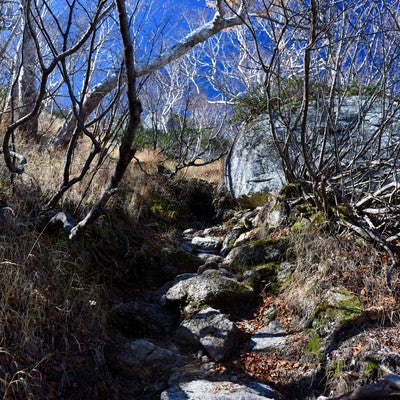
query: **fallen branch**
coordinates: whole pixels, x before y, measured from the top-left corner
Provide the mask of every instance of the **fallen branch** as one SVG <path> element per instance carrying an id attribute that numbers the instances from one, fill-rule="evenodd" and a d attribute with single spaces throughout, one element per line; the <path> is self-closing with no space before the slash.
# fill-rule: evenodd
<path id="1" fill-rule="evenodd" d="M 19 174 L 23 173 L 25 169 L 25 165 L 27 162 L 26 158 L 22 154 L 9 150 L 8 151 L 9 155 L 19 162 L 14 165 L 14 171 L 12 172 L 15 172 Z M 3 152 L 3 148 L 0 147 L 0 154 L 4 153 Z"/>
<path id="2" fill-rule="evenodd" d="M 56 223 L 61 222 L 65 233 L 70 234 L 71 231 L 74 227 L 74 223 L 71 216 L 68 214 L 64 212 L 58 212 L 50 219 L 50 223 Z"/>

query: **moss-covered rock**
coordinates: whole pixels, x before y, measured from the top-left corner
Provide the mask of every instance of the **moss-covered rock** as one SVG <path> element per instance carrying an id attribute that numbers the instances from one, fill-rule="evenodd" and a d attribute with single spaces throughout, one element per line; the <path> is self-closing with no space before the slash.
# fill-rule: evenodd
<path id="1" fill-rule="evenodd" d="M 231 250 L 225 259 L 223 265 L 234 272 L 243 272 L 253 266 L 274 262 L 278 262 L 285 259 L 286 251 L 288 246 L 288 242 L 287 238 L 283 237 L 275 239 L 277 238 L 253 241 L 234 248 Z"/>
<path id="2" fill-rule="evenodd" d="M 279 286 L 277 276 L 279 265 L 276 263 L 268 263 L 266 264 L 258 265 L 248 272 L 249 277 L 247 281 L 248 285 L 254 289 L 257 292 L 264 288 L 267 288 L 275 293 L 279 290 Z"/>
<path id="3" fill-rule="evenodd" d="M 176 303 L 184 307 L 184 311 L 191 314 L 200 310 L 206 305 L 212 306 L 228 312 L 232 312 L 232 304 L 236 308 L 241 303 L 245 304 L 252 300 L 254 295 L 254 290 L 250 287 L 240 283 L 234 279 L 229 278 L 225 276 L 220 272 L 216 270 L 206 270 L 201 275 L 189 276 L 184 279 L 180 279 L 168 289 L 165 295 L 166 301 L 170 303 Z"/>
<path id="4" fill-rule="evenodd" d="M 331 336 L 336 331 L 344 327 L 363 312 L 360 299 L 345 288 L 333 288 L 326 293 L 321 302 L 316 308 L 314 312 L 314 318 L 312 324 L 312 326 L 320 336 Z"/>

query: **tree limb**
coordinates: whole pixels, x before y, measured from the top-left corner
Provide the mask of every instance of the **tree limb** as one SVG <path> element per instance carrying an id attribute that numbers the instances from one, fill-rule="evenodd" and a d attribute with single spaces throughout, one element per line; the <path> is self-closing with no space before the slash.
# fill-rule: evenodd
<path id="1" fill-rule="evenodd" d="M 132 148 L 132 143 L 140 122 L 140 115 L 142 110 L 141 105 L 136 96 L 136 74 L 134 62 L 133 47 L 130 35 L 129 23 L 125 5 L 125 0 L 114 0 L 118 10 L 120 33 L 124 47 L 124 57 L 126 69 L 126 77 L 128 88 L 129 119 L 127 127 L 122 137 L 119 149 L 119 157 L 113 174 L 106 188 L 92 207 L 88 214 L 76 226 L 72 228 L 69 237 L 73 238 L 81 228 L 94 221 L 100 214 L 104 206 L 116 191 L 120 182 L 124 175 L 125 171 L 135 154 L 136 149 Z"/>
<path id="2" fill-rule="evenodd" d="M 147 75 L 159 69 L 173 61 L 179 58 L 196 45 L 206 40 L 217 33 L 229 28 L 243 24 L 245 20 L 244 11 L 256 0 L 249 0 L 247 6 L 242 8 L 242 14 L 226 17 L 221 16 L 218 11 L 214 15 L 213 19 L 188 34 L 169 49 L 163 52 L 149 61 L 140 63 L 136 66 L 135 71 L 136 77 Z M 118 82 L 118 74 L 112 72 L 102 81 L 97 84 L 93 88 L 88 94 L 82 106 L 81 116 L 84 119 L 91 114 L 105 96 L 117 86 Z M 76 118 L 72 112 L 68 115 L 67 120 L 58 133 L 50 143 L 52 147 L 62 146 L 66 146 L 71 138 L 72 133 L 77 122 Z"/>

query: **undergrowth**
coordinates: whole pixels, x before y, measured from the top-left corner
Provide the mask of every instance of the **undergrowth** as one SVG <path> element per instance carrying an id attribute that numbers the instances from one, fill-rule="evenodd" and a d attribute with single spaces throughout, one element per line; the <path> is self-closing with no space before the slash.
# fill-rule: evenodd
<path id="1" fill-rule="evenodd" d="M 390 262 L 381 251 L 365 240 L 357 237 L 354 233 L 325 220 L 322 224 L 315 224 L 310 227 L 292 230 L 288 253 L 294 266 L 292 275 L 296 279 L 289 279 L 285 284 L 285 293 L 290 305 L 306 320 L 312 317 L 311 313 L 327 291 L 333 287 L 343 287 L 355 294 L 361 299 L 364 310 L 374 310 L 379 316 L 382 323 L 398 323 L 400 319 L 400 311 L 392 312 L 398 309 L 395 298 L 387 286 L 386 279 L 386 269 Z"/>
<path id="2" fill-rule="evenodd" d="M 110 201 L 103 215 L 76 238 L 70 241 L 60 226 L 38 223 L 36 219 L 43 206 L 58 189 L 62 179 L 63 155 L 27 143 L 19 143 L 18 148 L 28 159 L 26 173 L 19 176 L 11 176 L 5 168 L 0 169 L 0 328 L 0 398 L 7 399 L 102 398 L 111 398 L 109 377 L 101 355 L 102 346 L 109 341 L 106 320 L 109 308 L 124 296 L 123 289 L 140 288 L 140 266 L 147 265 L 162 244 L 175 240 L 175 226 L 178 221 L 185 221 L 190 207 L 174 197 L 178 191 L 183 197 L 185 184 L 167 182 L 165 178 L 153 174 L 156 170 L 156 157 L 148 152 L 140 155 L 149 175 L 144 174 L 135 163 L 130 166 L 120 188 Z M 69 212 L 76 221 L 83 217 L 107 182 L 115 160 L 112 154 L 93 179 L 90 175 L 66 194 L 58 206 L 60 210 Z M 209 167 L 201 172 L 214 178 L 217 174 Z M 76 167 L 78 172 L 80 165 L 78 153 Z M 219 163 L 215 170 L 220 171 Z"/>

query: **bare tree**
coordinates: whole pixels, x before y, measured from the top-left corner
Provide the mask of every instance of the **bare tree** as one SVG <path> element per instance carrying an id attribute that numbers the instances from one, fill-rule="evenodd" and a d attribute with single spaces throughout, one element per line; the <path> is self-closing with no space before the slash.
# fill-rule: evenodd
<path id="1" fill-rule="evenodd" d="M 216 1 L 216 10 L 211 20 L 193 30 L 174 45 L 149 59 L 136 65 L 136 73 L 137 77 L 147 75 L 159 69 L 172 61 L 177 59 L 186 53 L 197 44 L 205 41 L 216 33 L 234 26 L 242 25 L 246 17 L 246 12 L 254 2 L 254 0 L 241 0 L 241 4 L 236 14 L 227 15 L 224 7 L 221 1 Z M 118 85 L 119 77 L 118 73 L 112 73 L 92 88 L 86 97 L 82 107 L 81 115 L 84 120 L 98 105 L 104 97 Z M 77 124 L 77 120 L 75 114 L 71 113 L 67 121 L 52 142 L 52 146 L 66 145 L 70 141 L 74 128 Z"/>
<path id="2" fill-rule="evenodd" d="M 113 173 L 107 186 L 84 219 L 74 226 L 70 233 L 70 238 L 74 237 L 80 229 L 97 218 L 103 207 L 116 190 L 128 166 L 135 154 L 136 150 L 131 146 L 140 122 L 140 115 L 142 111 L 142 107 L 136 95 L 136 77 L 133 47 L 130 32 L 129 22 L 126 10 L 125 0 L 115 0 L 118 12 L 118 19 L 121 37 L 124 48 L 124 59 L 127 87 L 128 109 L 129 107 L 128 121 L 122 136 L 119 148 L 119 156 Z"/>
<path id="3" fill-rule="evenodd" d="M 80 49 L 88 42 L 93 44 L 93 40 L 98 24 L 109 9 L 107 5 L 107 1 L 100 0 L 97 5 L 93 13 L 89 14 L 86 30 L 82 32 L 78 37 L 72 38 L 71 34 L 72 16 L 75 10 L 74 2 L 69 6 L 65 12 L 67 20 L 67 25 L 61 24 L 61 18 L 51 11 L 48 4 L 45 2 L 40 6 L 37 4 L 27 3 L 28 20 L 31 21 L 30 32 L 35 45 L 35 50 L 39 68 L 37 72 L 39 79 L 38 90 L 32 103 L 29 103 L 30 112 L 11 122 L 6 129 L 4 136 L 2 148 L 6 164 L 10 171 L 16 173 L 23 173 L 25 160 L 23 157 L 17 157 L 18 163 L 15 162 L 15 153 L 11 154 L 11 144 L 15 131 L 37 117 L 47 93 L 47 87 L 50 75 L 54 73 L 58 70 L 63 77 L 66 86 L 73 100 L 73 107 L 76 113 L 78 102 L 71 88 L 71 80 L 66 61 L 71 55 L 76 53 Z M 50 22 L 45 20 L 43 10 L 48 10 L 49 19 L 57 28 L 59 35 L 59 40 L 55 40 L 45 26 Z M 33 28 L 33 20 L 37 28 Z M 87 74 L 86 82 L 89 80 Z M 44 42 L 47 46 L 42 46 Z M 88 39 L 92 38 L 92 42 Z M 91 65 L 90 60 L 88 65 Z"/>
<path id="4" fill-rule="evenodd" d="M 376 3 L 351 1 L 345 4 L 326 0 L 312 0 L 308 3 L 284 1 L 260 5 L 257 15 L 247 18 L 248 31 L 253 40 L 253 52 L 248 54 L 257 62 L 257 68 L 264 73 L 264 85 L 256 88 L 258 99 L 262 99 L 262 111 L 268 115 L 269 129 L 283 164 L 288 182 L 298 185 L 306 197 L 312 198 L 319 209 L 332 217 L 372 239 L 387 250 L 392 260 L 388 275 L 389 285 L 393 268 L 397 266 L 395 241 L 399 235 L 397 198 L 399 194 L 398 144 L 399 140 L 398 63 L 399 1 Z M 339 211 L 339 204 L 343 204 L 345 211 Z"/>
<path id="5" fill-rule="evenodd" d="M 193 165 L 202 165 L 210 163 L 222 157 L 227 151 L 227 145 L 229 138 L 228 125 L 227 121 L 230 116 L 230 108 L 225 104 L 216 104 L 209 100 L 206 90 L 201 83 L 202 75 L 201 70 L 204 66 L 198 53 L 191 51 L 178 60 L 171 63 L 147 77 L 141 89 L 140 94 L 145 113 L 142 132 L 138 137 L 138 145 L 146 145 L 162 155 L 161 165 L 169 161 L 169 173 L 173 175 L 183 168 Z"/>
<path id="6" fill-rule="evenodd" d="M 115 192 L 128 164 L 134 156 L 135 150 L 132 144 L 140 115 L 137 99 L 130 98 L 133 87 L 135 97 L 145 85 L 147 76 L 170 64 L 185 54 L 197 44 L 202 43 L 217 33 L 244 23 L 247 11 L 255 1 L 243 0 L 234 12 L 217 0 L 215 12 L 209 19 L 195 28 L 190 27 L 184 35 L 172 45 L 162 40 L 167 25 L 155 27 L 146 42 L 140 30 L 145 28 L 150 7 L 138 1 L 126 3 L 130 18 L 130 39 L 124 38 L 121 31 L 122 18 L 114 16 L 117 9 L 122 14 L 128 12 L 121 9 L 122 3 L 100 0 L 87 4 L 74 0 L 62 6 L 46 0 L 35 1 L 25 0 L 24 14 L 29 38 L 21 41 L 31 50 L 37 88 L 29 101 L 25 101 L 27 107 L 22 114 L 15 113 L 15 118 L 5 127 L 2 150 L 7 167 L 14 174 L 24 174 L 26 161 L 25 157 L 16 151 L 15 136 L 22 128 L 35 121 L 43 108 L 64 110 L 69 107 L 69 113 L 66 122 L 53 142 L 54 146 L 64 142 L 64 167 L 58 188 L 41 208 L 42 212 L 54 215 L 53 211 L 67 192 L 79 183 L 87 185 L 82 194 L 82 202 L 94 177 L 108 159 L 116 145 L 120 148 L 115 171 L 110 175 L 110 180 L 87 215 L 75 226 L 65 217 L 57 215 L 53 218 L 63 221 L 65 229 L 73 236 L 86 224 L 95 220 L 110 197 Z M 222 121 L 201 120 L 193 131 L 189 124 L 182 124 L 178 139 L 183 139 L 178 168 L 207 161 L 215 137 L 221 133 Z M 183 111 L 182 116 L 188 122 L 189 110 L 195 105 L 188 86 L 184 85 L 185 91 L 180 94 L 176 106 Z M 84 159 L 77 165 L 77 149 L 82 139 L 86 144 L 87 152 Z M 131 48 L 129 58 L 133 64 L 128 72 L 128 58 L 117 51 L 121 43 Z M 13 85 L 27 80 L 21 78 L 23 62 L 20 58 Z M 201 93 L 197 91 L 196 106 L 203 109 L 208 106 L 202 99 Z M 195 86 L 188 58 L 186 77 Z M 116 34 L 115 21 L 119 21 L 120 35 Z M 135 81 L 140 78 L 140 85 Z"/>
<path id="7" fill-rule="evenodd" d="M 29 0 L 20 0 L 20 6 L 22 18 L 22 33 L 19 46 L 20 50 L 19 56 L 21 60 L 18 75 L 17 94 L 18 92 L 17 111 L 18 118 L 22 118 L 26 115 L 30 114 L 34 107 L 35 101 L 38 96 L 38 91 L 36 74 L 37 66 L 37 59 L 36 48 L 32 30 L 34 29 L 31 19 Z M 36 113 L 18 128 L 28 137 L 36 137 L 38 129 L 38 114 Z"/>

